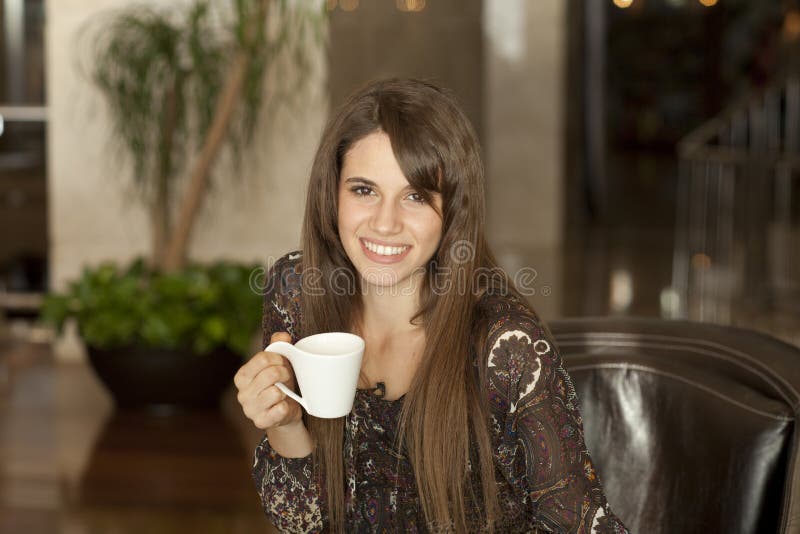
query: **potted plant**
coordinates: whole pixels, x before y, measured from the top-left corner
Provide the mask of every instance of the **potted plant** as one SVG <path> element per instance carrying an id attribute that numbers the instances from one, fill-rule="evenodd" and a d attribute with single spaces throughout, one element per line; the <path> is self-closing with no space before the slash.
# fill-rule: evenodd
<path id="1" fill-rule="evenodd" d="M 122 268 L 108 261 L 93 269 L 85 268 L 80 279 L 70 282 L 67 292 L 46 297 L 43 314 L 60 329 L 70 316 L 77 320 L 79 332 L 87 347 L 90 363 L 101 380 L 108 388 L 120 408 L 177 406 L 192 408 L 213 408 L 250 348 L 253 335 L 259 324 L 260 297 L 249 286 L 251 273 L 258 272 L 257 265 L 242 265 L 222 261 L 207 265 L 191 264 L 178 271 L 168 273 L 154 269 L 140 259 Z"/>
<path id="2" fill-rule="evenodd" d="M 248 350 L 259 324 L 260 298 L 248 282 L 259 266 L 222 262 L 206 265 L 191 262 L 186 255 L 197 217 L 210 190 L 226 178 L 222 173 L 212 173 L 217 156 L 226 148 L 237 163 L 253 137 L 263 105 L 265 80 L 272 79 L 270 105 L 288 102 L 307 78 L 310 48 L 319 44 L 324 10 L 315 2 L 290 2 L 286 0 L 232 0 L 228 2 L 195 1 L 181 8 L 133 7 L 94 18 L 81 33 L 91 38 L 92 61 L 87 73 L 108 104 L 115 141 L 132 162 L 138 198 L 149 210 L 152 229 L 152 254 L 121 267 L 110 261 L 85 271 L 64 293 L 47 295 L 42 316 L 61 330 L 66 320 L 75 318 L 93 367 L 121 408 L 169 405 L 204 408 L 215 405 Z"/>

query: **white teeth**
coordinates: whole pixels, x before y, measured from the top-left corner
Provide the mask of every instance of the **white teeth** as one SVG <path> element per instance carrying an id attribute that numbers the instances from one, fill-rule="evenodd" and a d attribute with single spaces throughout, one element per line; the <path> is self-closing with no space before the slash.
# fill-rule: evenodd
<path id="1" fill-rule="evenodd" d="M 402 253 L 408 248 L 407 246 L 397 247 L 392 247 L 374 244 L 368 241 L 364 241 L 366 247 L 371 251 L 377 254 L 382 255 L 397 255 Z"/>

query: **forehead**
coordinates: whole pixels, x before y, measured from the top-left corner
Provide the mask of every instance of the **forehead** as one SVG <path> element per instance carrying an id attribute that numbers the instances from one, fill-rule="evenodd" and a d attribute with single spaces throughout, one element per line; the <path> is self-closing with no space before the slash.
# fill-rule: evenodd
<path id="1" fill-rule="evenodd" d="M 364 178 L 376 183 L 380 187 L 389 189 L 407 187 L 409 183 L 394 155 L 389 136 L 381 131 L 370 134 L 356 142 L 345 154 L 343 158 L 340 183 L 344 183 L 347 179 L 355 177 Z"/>

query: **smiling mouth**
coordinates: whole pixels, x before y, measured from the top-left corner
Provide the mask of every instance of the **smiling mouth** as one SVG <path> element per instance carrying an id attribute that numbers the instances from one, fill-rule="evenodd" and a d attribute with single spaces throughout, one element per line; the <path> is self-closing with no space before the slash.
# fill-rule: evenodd
<path id="1" fill-rule="evenodd" d="M 361 241 L 365 248 L 372 252 L 381 256 L 397 256 L 403 254 L 410 248 L 408 245 L 394 246 L 377 245 L 377 244 L 362 238 Z"/>

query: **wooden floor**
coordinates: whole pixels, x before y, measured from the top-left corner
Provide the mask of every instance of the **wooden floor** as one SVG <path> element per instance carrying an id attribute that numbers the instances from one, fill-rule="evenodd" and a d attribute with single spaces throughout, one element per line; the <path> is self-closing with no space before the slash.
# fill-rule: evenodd
<path id="1" fill-rule="evenodd" d="M 238 412 L 230 392 L 219 413 L 160 416 L 114 413 L 109 399 L 87 366 L 80 364 L 54 364 L 48 345 L 6 341 L 0 348 L 4 372 L 0 378 L 0 533 L 124 534 L 233 533 L 273 532 L 260 507 L 250 475 L 251 454 L 259 435 Z"/>

